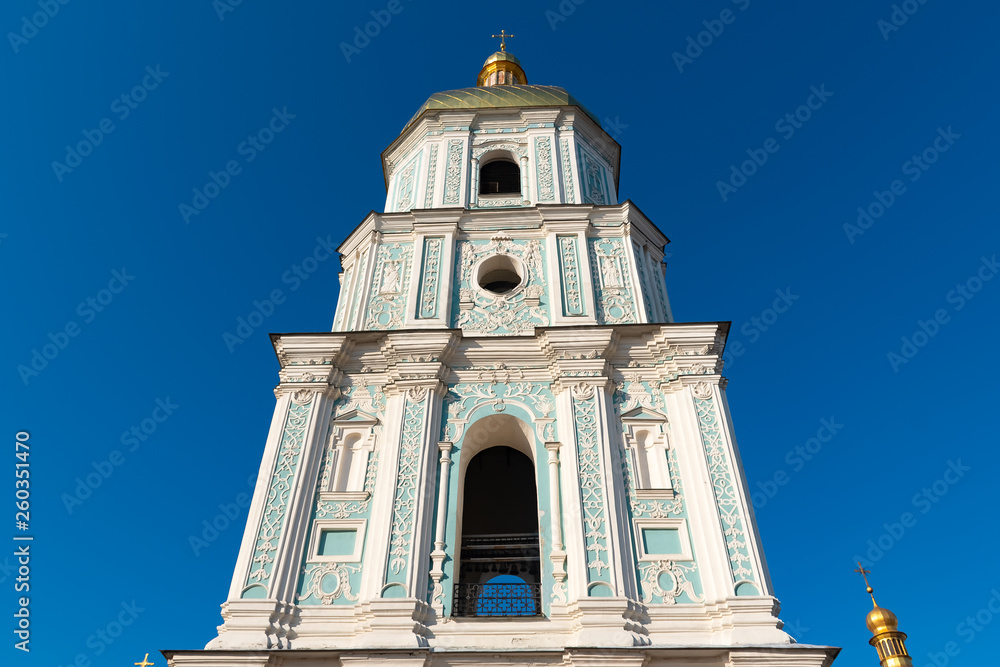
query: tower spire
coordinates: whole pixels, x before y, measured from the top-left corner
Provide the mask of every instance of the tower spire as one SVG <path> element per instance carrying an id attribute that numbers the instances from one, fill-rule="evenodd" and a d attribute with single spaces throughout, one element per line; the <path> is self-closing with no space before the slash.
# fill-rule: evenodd
<path id="1" fill-rule="evenodd" d="M 887 609 L 880 607 L 875 600 L 872 588 L 868 581 L 867 576 L 870 572 L 863 567 L 859 561 L 858 568 L 854 570 L 864 578 L 866 585 L 866 591 L 871 597 L 873 604 L 873 608 L 866 617 L 866 625 L 873 636 L 869 641 L 870 645 L 874 646 L 878 652 L 881 667 L 912 667 L 913 664 L 905 646 L 906 634 L 898 630 L 898 620 L 894 613 Z"/>

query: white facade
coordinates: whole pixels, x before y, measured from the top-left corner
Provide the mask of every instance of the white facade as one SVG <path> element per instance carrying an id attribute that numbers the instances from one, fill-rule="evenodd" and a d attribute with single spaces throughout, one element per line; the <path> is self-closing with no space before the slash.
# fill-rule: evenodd
<path id="1" fill-rule="evenodd" d="M 729 323 L 674 323 L 662 275 L 665 237 L 631 202 L 617 203 L 617 146 L 578 105 L 570 107 L 428 110 L 415 119 L 386 152 L 387 212 L 370 214 L 342 245 L 341 295 L 330 334 L 282 334 L 274 343 L 280 365 L 277 403 L 219 635 L 203 651 L 167 652 L 171 665 L 505 665 L 829 665 L 838 649 L 795 644 L 782 630 L 725 399 L 722 354 Z M 476 510 L 466 507 L 476 456 L 500 445 L 529 460 L 537 512 L 537 571 L 528 571 L 535 597 L 533 615 L 483 616 L 462 606 L 461 591 L 487 589 L 459 581 L 472 560 L 463 527 Z M 520 192 L 482 196 L 478 182 L 482 166 L 497 158 L 519 165 Z"/>

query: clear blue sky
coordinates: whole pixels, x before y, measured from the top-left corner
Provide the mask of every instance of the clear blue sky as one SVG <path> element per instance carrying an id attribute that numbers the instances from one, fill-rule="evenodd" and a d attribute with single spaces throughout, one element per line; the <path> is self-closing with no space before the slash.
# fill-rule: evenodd
<path id="1" fill-rule="evenodd" d="M 871 553 L 878 600 L 899 615 L 918 666 L 932 653 L 960 651 L 950 664 L 984 664 L 993 658 L 1000 622 L 960 627 L 1000 590 L 994 513 L 988 508 L 997 462 L 997 356 L 989 351 L 1000 304 L 1000 279 L 979 283 L 997 254 L 997 5 L 988 2 L 904 4 L 916 11 L 895 31 L 892 2 L 410 2 L 349 63 L 340 44 L 388 3 L 243 3 L 223 15 L 209 1 L 62 3 L 40 28 L 24 27 L 40 9 L 37 0 L 9 0 L 0 11 L 2 89 L 7 93 L 0 136 L 4 434 L 8 536 L 13 534 L 13 467 L 16 432 L 31 432 L 32 654 L 13 650 L 11 577 L 1 572 L 4 655 L 10 664 L 69 665 L 80 654 L 100 665 L 128 665 L 161 648 L 201 648 L 216 633 L 246 511 L 195 555 L 188 538 L 251 487 L 273 408 L 277 366 L 267 333 L 329 329 L 336 301 L 338 261 L 329 259 L 305 280 L 288 273 L 328 235 L 335 244 L 385 198 L 379 154 L 433 91 L 471 86 L 501 27 L 517 35 L 510 45 L 534 83 L 563 85 L 601 118 L 623 146 L 620 198 L 632 198 L 671 238 L 668 285 L 678 321 L 732 320 L 730 404 L 783 617 L 802 641 L 845 647 L 838 665 L 876 664 L 863 621 L 869 605 L 851 557 Z M 247 340 L 229 352 L 223 334 L 277 288 L 287 297 Z M 239 171 L 199 215 L 184 223 L 179 204 L 193 202 L 193 190 L 236 159 Z M 92 495 L 68 514 L 62 497 L 118 449 L 118 464 Z M 45 368 L 24 380 L 18 370 L 53 337 L 65 345 Z M 269 123 L 276 108 L 288 125 L 261 151 L 241 143 Z M 65 147 L 104 127 L 100 143 L 69 172 Z M 109 646 L 95 634 L 122 614 L 132 623 Z M 828 442 L 810 442 L 826 419 L 838 425 Z M 755 155 L 745 182 L 730 172 Z M 144 441 L 121 435 L 145 421 Z M 882 214 L 857 226 L 859 207 Z"/>

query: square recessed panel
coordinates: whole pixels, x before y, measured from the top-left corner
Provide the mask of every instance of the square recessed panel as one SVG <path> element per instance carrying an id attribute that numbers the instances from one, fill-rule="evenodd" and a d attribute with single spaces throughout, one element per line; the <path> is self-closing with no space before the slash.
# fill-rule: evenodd
<path id="1" fill-rule="evenodd" d="M 357 537 L 357 530 L 352 529 L 348 530 L 325 530 L 321 531 L 317 555 L 322 556 L 350 556 L 355 552 L 355 548 Z"/>
<path id="2" fill-rule="evenodd" d="M 684 561 L 693 559 L 686 520 L 679 518 L 675 519 L 667 518 L 658 519 L 652 518 L 639 518 L 635 520 L 636 537 L 640 561 L 656 561 L 661 560 Z"/>
<path id="3" fill-rule="evenodd" d="M 679 554 L 683 552 L 683 548 L 680 534 L 678 529 L 672 528 L 644 528 L 642 531 L 643 544 L 645 553 L 651 555 L 668 555 Z"/>

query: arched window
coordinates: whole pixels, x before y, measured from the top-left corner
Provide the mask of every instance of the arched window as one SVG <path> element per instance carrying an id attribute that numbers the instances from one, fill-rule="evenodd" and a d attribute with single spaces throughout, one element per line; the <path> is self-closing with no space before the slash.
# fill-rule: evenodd
<path id="1" fill-rule="evenodd" d="M 526 455 L 510 447 L 496 446 L 484 450 L 471 459 L 465 473 L 463 501 L 461 549 L 454 600 L 455 616 L 533 616 L 541 614 L 540 593 L 541 572 L 539 554 L 538 514 L 533 462 Z"/>
<path id="2" fill-rule="evenodd" d="M 520 169 L 514 161 L 507 159 L 496 159 L 482 166 L 480 170 L 480 184 L 479 195 L 504 194 L 521 194 L 521 184 Z"/>

